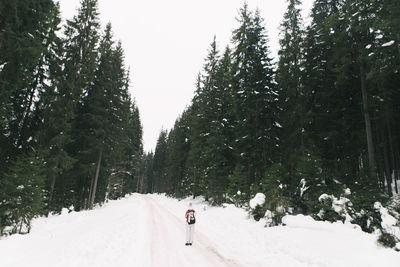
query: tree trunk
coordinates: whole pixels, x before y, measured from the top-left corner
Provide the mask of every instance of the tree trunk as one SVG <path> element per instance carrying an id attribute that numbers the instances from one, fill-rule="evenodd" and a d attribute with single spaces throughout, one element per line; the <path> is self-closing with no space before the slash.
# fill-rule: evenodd
<path id="1" fill-rule="evenodd" d="M 140 193 L 140 176 L 141 175 L 137 176 L 137 179 L 136 192 Z"/>
<path id="2" fill-rule="evenodd" d="M 89 208 L 88 205 L 89 204 L 90 206 L 91 200 L 91 199 L 93 192 L 94 181 L 95 179 L 93 176 L 90 180 L 89 195 L 88 194 L 89 201 L 87 202 L 90 202 L 85 204 L 85 208 Z"/>
<path id="3" fill-rule="evenodd" d="M 382 141 L 382 148 L 384 156 L 384 170 L 385 168 L 384 175 L 386 179 L 387 187 L 387 189 L 389 197 L 392 197 L 392 180 L 390 168 L 390 164 L 388 155 L 387 142 L 385 132 L 383 128 L 381 129 Z"/>
<path id="4" fill-rule="evenodd" d="M 102 158 L 103 148 L 101 148 L 99 152 L 98 163 L 97 162 L 96 174 L 95 174 L 93 186 L 91 195 L 90 200 L 90 209 L 92 209 L 94 204 L 95 197 L 97 185 L 100 168 Z"/>
<path id="5" fill-rule="evenodd" d="M 368 152 L 369 160 L 370 174 L 372 179 L 376 174 L 376 169 L 375 156 L 373 140 L 372 135 L 371 123 L 368 105 L 368 100 L 366 78 L 365 68 L 363 60 L 360 60 L 360 72 L 361 84 L 362 98 L 364 114 L 365 123 L 367 139 Z"/>
<path id="6" fill-rule="evenodd" d="M 388 131 L 389 145 L 392 166 L 392 170 L 391 174 L 393 174 L 392 177 L 393 180 L 395 185 L 395 190 L 396 194 L 398 194 L 397 181 L 397 179 L 395 171 L 397 168 L 397 164 L 395 158 L 395 153 L 393 143 L 392 135 L 392 131 L 390 125 L 388 121 L 386 121 L 387 131 Z"/>
<path id="7" fill-rule="evenodd" d="M 49 203 L 51 203 L 53 198 L 54 189 L 55 185 L 56 177 L 57 176 L 53 175 L 50 189 L 49 199 Z"/>
<path id="8" fill-rule="evenodd" d="M 399 193 L 399 188 L 397 184 L 397 180 L 398 182 L 400 179 L 400 172 L 398 168 L 397 170 L 397 166 L 399 165 L 395 165 L 396 167 L 396 168 L 394 172 L 394 178 L 396 189 L 396 193 Z M 398 160 L 400 158 L 398 152 L 396 152 L 395 155 L 395 159 Z"/>
<path id="9" fill-rule="evenodd" d="M 49 203 L 51 203 L 53 196 L 55 185 L 56 179 L 56 175 L 53 175 L 51 184 L 50 189 L 49 199 Z M 57 160 L 56 163 L 54 167 L 54 169 L 58 169 L 57 168 L 59 164 L 59 159 L 57 156 Z"/>

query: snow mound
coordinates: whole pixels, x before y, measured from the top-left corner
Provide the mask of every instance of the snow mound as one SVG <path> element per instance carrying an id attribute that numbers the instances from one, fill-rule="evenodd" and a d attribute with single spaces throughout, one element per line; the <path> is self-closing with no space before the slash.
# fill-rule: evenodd
<path id="1" fill-rule="evenodd" d="M 261 205 L 260 206 L 264 204 L 265 202 L 266 197 L 265 196 L 263 193 L 257 193 L 253 199 L 251 199 L 249 203 L 251 208 L 254 209 L 257 205 Z"/>

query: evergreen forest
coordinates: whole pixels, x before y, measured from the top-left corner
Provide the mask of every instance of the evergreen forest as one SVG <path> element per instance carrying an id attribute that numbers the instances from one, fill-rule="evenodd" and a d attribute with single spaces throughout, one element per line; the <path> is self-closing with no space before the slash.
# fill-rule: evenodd
<path id="1" fill-rule="evenodd" d="M 287 7 L 280 29 L 280 47 L 277 58 L 273 58 L 268 43 L 268 32 L 259 10 L 251 10 L 246 3 L 238 11 L 236 28 L 232 31 L 231 42 L 219 48 L 216 36 L 211 42 L 203 66 L 197 77 L 193 99 L 177 120 L 172 130 L 161 130 L 154 152 L 143 152 L 140 112 L 129 94 L 129 69 L 125 66 L 123 44 L 114 40 L 111 23 L 101 30 L 96 0 L 81 0 L 81 6 L 74 18 L 61 26 L 59 6 L 52 0 L 16 0 L 0 2 L 0 234 L 29 231 L 31 219 L 36 216 L 60 212 L 64 207 L 79 211 L 132 192 L 147 193 L 165 193 L 177 198 L 202 196 L 213 205 L 228 203 L 247 208 L 256 220 L 270 215 L 271 225 L 279 225 L 284 214 L 307 214 L 318 220 L 339 221 L 351 220 L 368 233 L 380 227 L 381 218 L 376 208 L 377 201 L 400 212 L 400 207 L 392 200 L 399 195 L 400 183 L 400 0 L 315 0 L 308 24 L 301 16 L 301 0 L 286 0 Z M 266 203 L 251 210 L 247 203 L 258 193 L 266 194 Z M 339 202 L 343 209 L 336 209 Z"/>
<path id="2" fill-rule="evenodd" d="M 111 23 L 101 30 L 96 0 L 82 0 L 76 15 L 62 26 L 59 4 L 51 0 L 16 0 L 12 1 L 0 1 L 0 205 L 0 234 L 21 233 L 29 232 L 32 218 L 36 216 L 60 212 L 64 208 L 77 211 L 90 208 L 109 199 L 114 199 L 137 190 L 137 175 L 142 153 L 142 128 L 138 109 L 128 92 L 129 84 L 129 72 L 124 63 L 124 51 L 120 42 L 114 40 Z"/>
<path id="3" fill-rule="evenodd" d="M 287 8 L 280 29 L 280 47 L 277 60 L 270 56 L 267 31 L 258 10 L 251 10 L 245 3 L 237 15 L 238 27 L 232 32 L 231 43 L 219 49 L 216 38 L 212 41 L 196 82 L 196 91 L 191 103 L 176 121 L 171 131 L 161 130 L 155 151 L 145 154 L 145 192 L 165 192 L 177 198 L 203 195 L 211 204 L 233 203 L 238 206 L 248 207 L 248 201 L 260 192 L 266 195 L 265 204 L 249 210 L 256 220 L 268 215 L 272 225 L 279 225 L 284 214 L 308 214 L 319 220 L 338 221 L 350 220 L 369 233 L 380 227 L 381 217 L 375 206 L 378 201 L 399 211 L 400 207 L 391 200 L 399 194 L 400 184 L 400 2 L 396 0 L 316 0 L 311 11 L 311 22 L 307 26 L 301 17 L 301 0 L 287 0 Z"/>

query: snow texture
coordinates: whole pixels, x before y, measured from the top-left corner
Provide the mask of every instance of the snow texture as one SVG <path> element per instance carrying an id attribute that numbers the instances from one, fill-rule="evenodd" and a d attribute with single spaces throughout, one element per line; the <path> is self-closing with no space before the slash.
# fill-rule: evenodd
<path id="1" fill-rule="evenodd" d="M 306 216 L 286 216 L 282 219 L 286 226 L 265 228 L 265 220 L 255 221 L 249 217 L 247 212 L 230 204 L 226 204 L 221 207 L 210 207 L 202 198 L 178 200 L 161 195 L 146 195 L 134 194 L 123 199 L 109 202 L 103 206 L 90 211 L 74 212 L 35 219 L 31 233 L 26 235 L 14 235 L 0 240 L 0 267 L 76 267 L 80 266 L 91 267 L 127 266 L 144 267 L 187 267 L 223 266 L 280 267 L 352 267 L 356 266 L 381 267 L 399 267 L 400 253 L 377 245 L 377 235 L 363 232 L 352 224 L 320 222 Z M 184 215 L 190 201 L 197 214 L 193 246 L 184 246 L 185 232 Z"/>
<path id="2" fill-rule="evenodd" d="M 0 71 L 4 70 L 3 69 L 7 64 L 7 62 L 6 62 L 0 65 Z"/>
<path id="3" fill-rule="evenodd" d="M 262 206 L 265 202 L 265 195 L 262 193 L 257 193 L 254 198 L 250 200 L 249 204 L 252 209 L 253 209 L 258 205 Z"/>
<path id="4" fill-rule="evenodd" d="M 396 42 L 393 40 L 391 41 L 390 41 L 384 44 L 382 44 L 382 47 L 387 47 L 392 45 Z"/>
<path id="5" fill-rule="evenodd" d="M 387 208 L 383 207 L 381 203 L 377 201 L 374 205 L 375 210 L 376 209 L 380 212 L 382 220 L 381 225 L 382 229 L 386 230 L 384 231 L 391 234 L 397 237 L 398 240 L 400 240 L 400 228 L 397 224 L 397 219 L 390 214 Z M 396 245 L 400 247 L 400 242 Z"/>
<path id="6" fill-rule="evenodd" d="M 303 178 L 300 182 L 301 187 L 300 190 L 300 196 L 302 197 L 305 191 L 308 190 L 309 186 L 306 186 L 306 180 L 304 179 Z"/>

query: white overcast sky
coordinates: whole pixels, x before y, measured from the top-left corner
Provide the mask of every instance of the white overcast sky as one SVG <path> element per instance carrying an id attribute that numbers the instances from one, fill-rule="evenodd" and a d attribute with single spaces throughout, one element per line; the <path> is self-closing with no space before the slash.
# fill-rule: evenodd
<path id="1" fill-rule="evenodd" d="M 170 130 L 178 117 L 189 104 L 193 96 L 197 74 L 201 70 L 210 44 L 215 34 L 219 48 L 222 51 L 230 42 L 232 30 L 238 26 L 236 19 L 239 9 L 243 6 L 244 0 L 111 0 L 99 0 L 100 19 L 103 27 L 110 21 L 112 25 L 115 39 L 120 40 L 125 51 L 125 62 L 131 71 L 131 84 L 130 91 L 139 109 L 144 132 L 143 137 L 145 151 L 154 151 L 157 139 L 161 129 Z M 251 10 L 259 7 L 268 35 L 271 54 L 275 59 L 279 46 L 279 29 L 287 4 L 286 0 L 246 0 Z M 81 0 L 59 0 L 63 19 L 71 19 L 77 12 Z M 307 19 L 314 0 L 302 0 L 303 19 Z"/>

